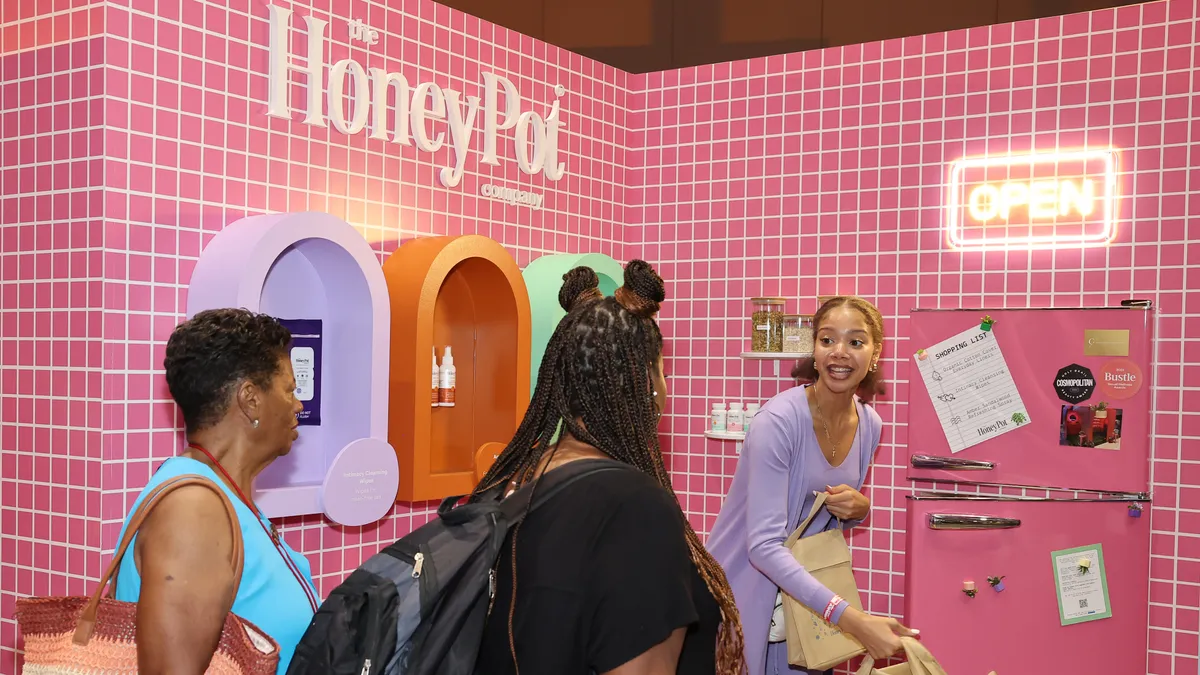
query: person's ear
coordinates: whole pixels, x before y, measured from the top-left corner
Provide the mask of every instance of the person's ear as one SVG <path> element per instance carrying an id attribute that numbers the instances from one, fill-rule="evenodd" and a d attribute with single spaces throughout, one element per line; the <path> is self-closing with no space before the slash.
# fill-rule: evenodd
<path id="1" fill-rule="evenodd" d="M 236 403 L 246 420 L 254 428 L 258 427 L 263 402 L 262 397 L 263 392 L 250 380 L 244 380 L 238 386 L 235 393 Z"/>

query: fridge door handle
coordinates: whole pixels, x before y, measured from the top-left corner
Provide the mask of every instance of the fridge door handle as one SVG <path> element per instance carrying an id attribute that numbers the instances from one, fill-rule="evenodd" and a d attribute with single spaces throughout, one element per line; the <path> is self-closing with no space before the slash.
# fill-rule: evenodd
<path id="1" fill-rule="evenodd" d="M 913 468 L 936 469 L 962 471 L 995 470 L 995 462 L 948 457 L 944 457 L 918 454 L 910 457 L 910 463 Z"/>
<path id="2" fill-rule="evenodd" d="M 1020 527 L 1021 523 L 1020 519 L 989 516 L 954 514 L 930 514 L 928 518 L 928 525 L 931 530 L 977 530 L 1010 529 Z"/>

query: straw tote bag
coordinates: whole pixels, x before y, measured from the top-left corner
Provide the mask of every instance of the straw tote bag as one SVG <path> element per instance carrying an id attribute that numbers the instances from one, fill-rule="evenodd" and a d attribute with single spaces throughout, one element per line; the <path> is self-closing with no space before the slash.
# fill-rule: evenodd
<path id="1" fill-rule="evenodd" d="M 866 652 L 859 642 L 789 595 L 781 593 L 782 611 L 786 632 L 789 664 L 819 670 L 830 668 Z M 820 491 L 807 517 L 783 544 L 807 571 L 827 588 L 848 602 L 850 606 L 861 611 L 862 607 L 858 589 L 853 574 L 850 551 L 841 529 L 832 529 L 804 538 L 800 537 L 825 503 L 827 494 Z"/>
<path id="2" fill-rule="evenodd" d="M 92 596 L 25 598 L 16 601 L 15 616 L 25 640 L 25 675 L 133 675 L 138 673 L 136 634 L 137 604 L 113 600 L 118 568 L 134 535 L 154 506 L 169 492 L 184 486 L 203 485 L 220 495 L 233 527 L 233 550 L 231 558 L 235 589 L 239 587 L 243 569 L 244 551 L 238 518 L 232 504 L 221 488 L 202 476 L 183 475 L 168 480 L 149 493 L 132 517 L 113 559 Z M 279 658 L 279 645 L 259 628 L 230 612 L 225 619 L 218 646 L 206 672 L 210 675 L 275 675 Z"/>
<path id="3" fill-rule="evenodd" d="M 856 675 L 948 675 L 924 645 L 914 638 L 905 637 L 901 638 L 907 660 L 907 662 L 875 670 L 873 657 L 868 656 L 864 659 Z"/>

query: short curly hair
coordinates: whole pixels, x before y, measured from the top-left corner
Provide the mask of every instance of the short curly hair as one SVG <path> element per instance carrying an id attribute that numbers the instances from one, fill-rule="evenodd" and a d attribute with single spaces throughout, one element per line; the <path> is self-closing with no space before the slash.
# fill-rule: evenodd
<path id="1" fill-rule="evenodd" d="M 279 370 L 279 360 L 287 355 L 292 338 L 289 330 L 273 317 L 243 309 L 223 308 L 201 311 L 175 328 L 167 342 L 164 363 L 166 379 L 170 393 L 181 410 L 187 430 L 192 432 L 204 429 L 217 423 L 225 413 L 234 386 L 247 379 L 265 389 Z"/>

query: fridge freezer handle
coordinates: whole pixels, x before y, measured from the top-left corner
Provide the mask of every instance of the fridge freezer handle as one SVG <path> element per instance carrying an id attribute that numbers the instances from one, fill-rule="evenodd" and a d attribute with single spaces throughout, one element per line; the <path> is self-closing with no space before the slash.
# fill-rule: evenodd
<path id="1" fill-rule="evenodd" d="M 914 468 L 951 470 L 995 470 L 995 462 L 948 457 L 943 457 L 918 454 L 910 457 L 910 465 Z"/>
<path id="2" fill-rule="evenodd" d="M 928 518 L 928 525 L 931 530 L 977 530 L 1010 529 L 1020 527 L 1021 523 L 1020 519 L 989 516 L 952 514 L 930 514 Z"/>

